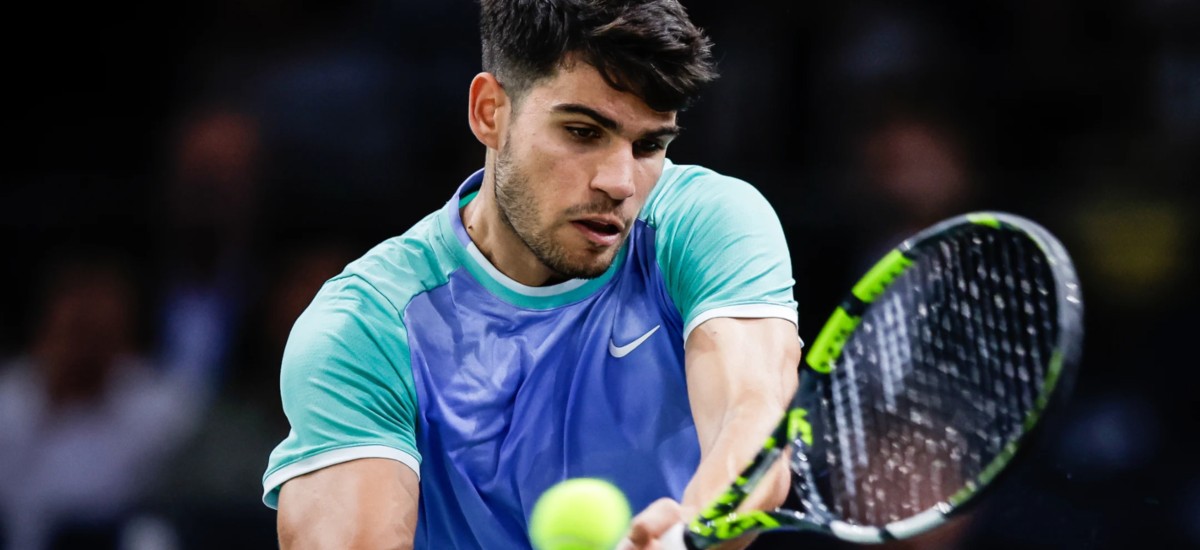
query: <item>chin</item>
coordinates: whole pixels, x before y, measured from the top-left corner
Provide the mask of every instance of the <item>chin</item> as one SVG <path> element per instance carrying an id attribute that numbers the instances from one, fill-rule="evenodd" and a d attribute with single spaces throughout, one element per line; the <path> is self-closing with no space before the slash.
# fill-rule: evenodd
<path id="1" fill-rule="evenodd" d="M 542 263 L 560 276 L 569 279 L 591 279 L 603 275 L 611 265 L 627 239 L 623 238 L 617 243 L 610 247 L 598 248 L 586 240 L 576 240 L 572 238 L 558 241 L 554 247 L 535 252 Z"/>
<path id="2" fill-rule="evenodd" d="M 566 265 L 559 271 L 570 278 L 592 279 L 601 276 L 607 271 L 614 261 L 617 248 L 616 250 L 611 250 L 605 251 L 598 255 L 583 254 Z"/>
<path id="3" fill-rule="evenodd" d="M 602 262 L 593 262 L 586 264 L 573 266 L 569 276 L 572 278 L 587 279 L 591 279 L 599 277 L 605 273 L 612 264 L 611 260 Z"/>

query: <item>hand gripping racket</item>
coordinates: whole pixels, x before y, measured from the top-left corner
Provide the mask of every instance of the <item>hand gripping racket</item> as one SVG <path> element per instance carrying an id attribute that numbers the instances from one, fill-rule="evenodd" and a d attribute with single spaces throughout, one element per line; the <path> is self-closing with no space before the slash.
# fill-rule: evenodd
<path id="1" fill-rule="evenodd" d="M 750 533 L 784 529 L 820 531 L 850 542 L 871 543 L 911 537 L 936 527 L 980 496 L 1029 441 L 1028 435 L 1065 399 L 1073 380 L 1082 340 L 1082 299 L 1073 266 L 1061 243 L 1039 225 L 1014 215 L 987 212 L 955 217 L 922 231 L 885 256 L 855 286 L 820 332 L 806 357 L 807 368 L 788 410 L 757 456 L 728 489 L 686 527 L 661 539 L 670 547 L 701 550 Z M 797 510 L 735 512 L 763 475 L 783 453 L 788 453 Z"/>

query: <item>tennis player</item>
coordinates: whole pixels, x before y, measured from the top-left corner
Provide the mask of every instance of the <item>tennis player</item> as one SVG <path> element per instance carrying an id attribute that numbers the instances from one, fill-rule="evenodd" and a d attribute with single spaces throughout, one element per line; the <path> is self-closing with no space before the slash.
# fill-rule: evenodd
<path id="1" fill-rule="evenodd" d="M 469 125 L 486 150 L 484 168 L 466 178 L 446 204 L 400 236 L 384 241 L 325 284 L 292 331 L 283 359 L 281 389 L 291 432 L 272 454 L 263 480 L 266 504 L 276 508 L 283 548 L 527 549 L 526 521 L 539 494 L 565 478 L 588 476 L 611 480 L 625 492 L 638 513 L 625 546 L 656 549 L 660 534 L 693 514 L 732 480 L 771 430 L 795 388 L 800 353 L 788 250 L 775 212 L 751 185 L 698 166 L 672 165 L 664 151 L 680 131 L 675 117 L 715 75 L 707 39 L 675 0 L 482 0 L 483 70 L 469 84 Z M 787 493 L 783 462 L 753 506 L 777 505 Z"/>

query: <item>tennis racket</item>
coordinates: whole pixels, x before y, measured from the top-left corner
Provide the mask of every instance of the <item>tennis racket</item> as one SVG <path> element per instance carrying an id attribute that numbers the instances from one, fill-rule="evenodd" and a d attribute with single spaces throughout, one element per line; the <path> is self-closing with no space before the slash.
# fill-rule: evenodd
<path id="1" fill-rule="evenodd" d="M 700 550 L 749 534 L 773 530 L 816 530 L 856 544 L 909 538 L 939 526 L 986 490 L 1030 441 L 1029 436 L 1066 397 L 1073 380 L 1082 341 L 1082 300 L 1073 265 L 1061 243 L 1039 225 L 1015 215 L 987 212 L 948 219 L 915 235 L 880 260 L 853 288 L 815 339 L 805 359 L 807 367 L 788 410 L 757 456 L 729 488 L 685 528 L 681 525 L 662 539 L 668 548 Z M 735 511 L 784 452 L 789 458 L 797 510 Z"/>

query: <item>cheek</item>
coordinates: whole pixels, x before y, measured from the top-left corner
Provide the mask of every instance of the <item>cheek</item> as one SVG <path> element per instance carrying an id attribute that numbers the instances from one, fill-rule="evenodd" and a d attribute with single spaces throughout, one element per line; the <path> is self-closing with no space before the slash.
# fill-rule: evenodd
<path id="1" fill-rule="evenodd" d="M 572 183 L 578 179 L 579 164 L 555 148 L 553 144 L 544 143 L 542 136 L 530 135 L 525 147 L 514 151 L 513 161 L 524 182 L 524 199 L 529 202 L 530 211 L 535 214 L 536 224 L 543 226 L 554 224 L 558 213 L 579 202 L 579 198 L 571 194 Z"/>
<path id="2" fill-rule="evenodd" d="M 664 162 L 660 159 L 648 159 L 644 162 L 638 164 L 638 169 L 635 173 L 635 185 L 636 189 L 634 199 L 638 202 L 637 206 L 640 207 L 646 200 L 661 176 L 663 169 Z"/>
<path id="3" fill-rule="evenodd" d="M 570 147 L 548 137 L 535 135 L 527 156 L 528 175 L 533 183 L 550 202 L 576 203 L 579 198 L 571 195 L 578 189 L 586 188 L 590 177 L 587 170 L 588 160 Z"/>

